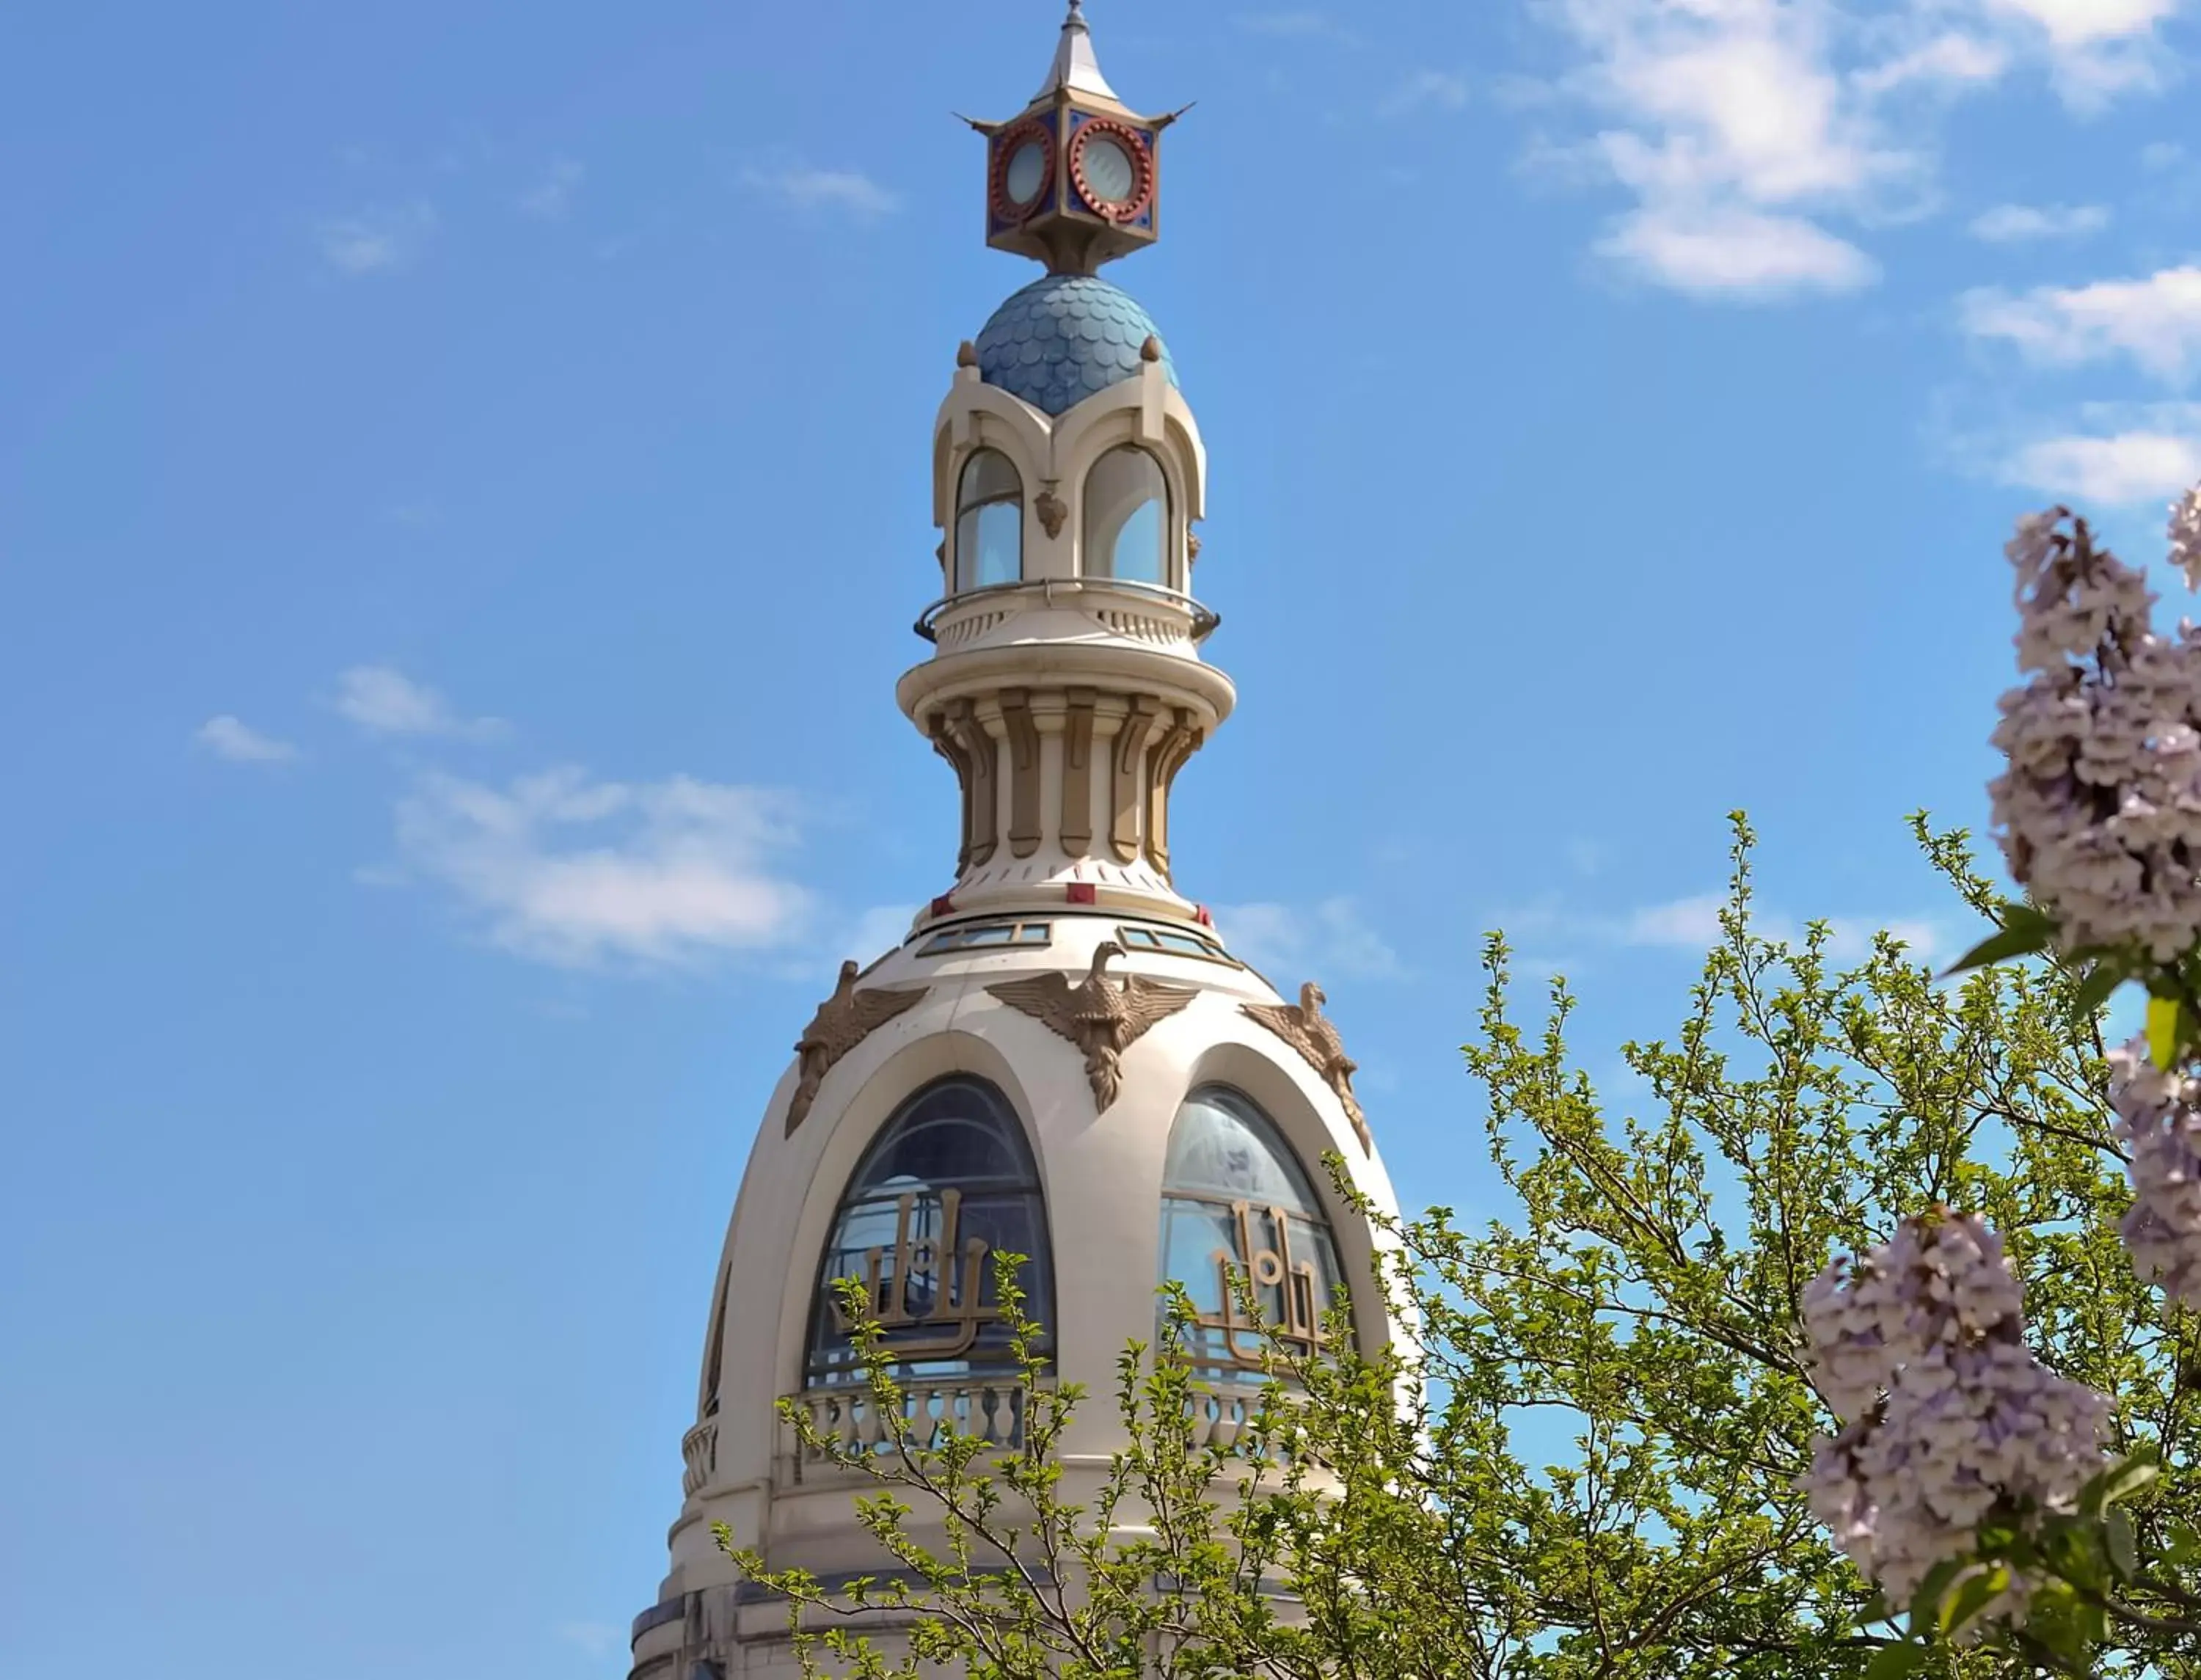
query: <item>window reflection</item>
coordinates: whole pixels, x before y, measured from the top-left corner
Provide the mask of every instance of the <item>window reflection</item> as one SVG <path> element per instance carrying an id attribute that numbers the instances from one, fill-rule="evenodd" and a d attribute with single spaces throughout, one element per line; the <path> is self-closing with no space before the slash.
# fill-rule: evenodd
<path id="1" fill-rule="evenodd" d="M 1197 1317 L 1189 1344 L 1198 1375 L 1215 1381 L 1262 1371 L 1266 1337 L 1244 1310 L 1241 1292 L 1249 1283 L 1259 1325 L 1296 1354 L 1312 1356 L 1327 1343 L 1323 1319 L 1339 1303 L 1341 1275 L 1334 1237 L 1306 1176 L 1266 1115 L 1241 1093 L 1213 1085 L 1193 1091 L 1182 1106 L 1173 1125 L 1164 1178 L 1159 1275 L 1183 1285 Z"/>
<path id="2" fill-rule="evenodd" d="M 1083 566 L 1085 575 L 1159 584 L 1169 583 L 1168 551 L 1169 507 L 1167 485 L 1159 464 L 1145 449 L 1123 444 L 1104 453 L 1089 472 L 1083 491 Z"/>
<path id="3" fill-rule="evenodd" d="M 813 1385 L 861 1382 L 834 1285 L 844 1277 L 860 1279 L 892 1352 L 911 1376 L 943 1377 L 1012 1364 L 1009 1331 L 1000 1319 L 994 1255 L 1004 1251 L 1027 1256 L 1018 1272 L 1025 1314 L 1048 1327 L 1053 1309 L 1047 1225 L 1036 1168 L 1021 1125 L 1001 1093 L 984 1081 L 960 1076 L 936 1083 L 912 1098 L 881 1132 L 845 1190 L 820 1267 L 809 1336 L 806 1383 Z"/>
<path id="4" fill-rule="evenodd" d="M 997 449 L 980 449 L 972 455 L 962 470 L 959 483 L 954 549 L 954 590 L 958 592 L 1019 580 L 1022 573 L 1022 484 L 1013 465 Z"/>

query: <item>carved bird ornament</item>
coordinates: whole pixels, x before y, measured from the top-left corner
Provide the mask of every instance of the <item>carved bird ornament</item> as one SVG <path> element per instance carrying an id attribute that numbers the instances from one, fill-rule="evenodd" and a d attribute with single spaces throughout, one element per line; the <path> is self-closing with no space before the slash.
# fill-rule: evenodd
<path id="1" fill-rule="evenodd" d="M 1241 1004 L 1241 1013 L 1269 1029 L 1296 1051 L 1319 1074 L 1338 1098 L 1365 1153 L 1372 1155 L 1372 1136 L 1364 1113 L 1351 1088 L 1351 1078 L 1358 1066 L 1345 1052 L 1335 1025 L 1320 1010 L 1327 997 L 1314 982 L 1302 984 L 1299 1004 Z"/>
<path id="2" fill-rule="evenodd" d="M 1134 974 L 1113 980 L 1105 973 L 1109 961 L 1125 954 L 1118 943 L 1107 939 L 1098 944 L 1087 978 L 1074 984 L 1059 972 L 1050 972 L 987 987 L 990 996 L 1034 1018 L 1080 1049 L 1098 1113 L 1110 1108 L 1121 1090 L 1120 1060 L 1124 1051 L 1159 1020 L 1183 1009 L 1199 995 L 1199 988 L 1172 984 Z"/>
<path id="3" fill-rule="evenodd" d="M 860 968 L 854 960 L 844 960 L 834 992 L 820 1007 L 795 1046 L 799 1060 L 798 1083 L 788 1110 L 784 1134 L 791 1136 L 808 1113 L 825 1078 L 833 1066 L 880 1025 L 913 1007 L 926 996 L 928 988 L 855 990 Z"/>

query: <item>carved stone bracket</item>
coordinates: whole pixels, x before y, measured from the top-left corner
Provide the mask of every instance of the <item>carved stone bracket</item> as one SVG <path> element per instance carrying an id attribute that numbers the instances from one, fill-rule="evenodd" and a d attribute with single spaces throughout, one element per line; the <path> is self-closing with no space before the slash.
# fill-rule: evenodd
<path id="1" fill-rule="evenodd" d="M 1028 690 L 1011 688 L 1001 692 L 998 702 L 1007 738 L 1009 752 L 1010 819 L 1008 837 L 1012 855 L 1026 858 L 1036 851 L 1042 841 L 1041 811 L 1042 772 L 1039 736 L 1032 714 Z"/>
<path id="2" fill-rule="evenodd" d="M 1034 509 L 1048 538 L 1053 540 L 1059 537 L 1068 510 L 1065 503 L 1049 489 L 1043 489 L 1033 502 Z"/>

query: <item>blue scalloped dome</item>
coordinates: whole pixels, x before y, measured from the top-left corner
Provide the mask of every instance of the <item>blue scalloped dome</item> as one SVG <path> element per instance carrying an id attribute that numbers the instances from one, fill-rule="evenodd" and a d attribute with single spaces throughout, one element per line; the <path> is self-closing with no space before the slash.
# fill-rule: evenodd
<path id="1" fill-rule="evenodd" d="M 982 379 L 1033 404 L 1050 415 L 1059 415 L 1090 395 L 1137 375 L 1141 347 L 1149 335 L 1160 336 L 1142 305 L 1122 290 L 1095 276 L 1048 274 L 1015 292 L 997 308 L 975 342 Z M 1163 369 L 1172 385 L 1177 382 L 1165 344 L 1161 357 Z"/>

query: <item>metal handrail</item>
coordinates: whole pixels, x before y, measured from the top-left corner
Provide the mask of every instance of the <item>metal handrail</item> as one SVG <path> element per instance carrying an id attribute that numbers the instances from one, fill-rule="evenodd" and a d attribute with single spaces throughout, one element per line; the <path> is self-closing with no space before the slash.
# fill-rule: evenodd
<path id="1" fill-rule="evenodd" d="M 1183 609 L 1192 618 L 1191 639 L 1196 644 L 1203 642 L 1220 626 L 1221 615 L 1181 590 L 1138 580 L 1082 577 L 1067 579 L 1045 579 L 982 586 L 943 596 L 927 606 L 913 624 L 914 632 L 929 642 L 937 643 L 937 621 L 948 610 L 985 599 L 1039 594 L 1051 606 L 1057 594 L 1077 595 L 1088 592 L 1128 595 L 1153 600 Z"/>

